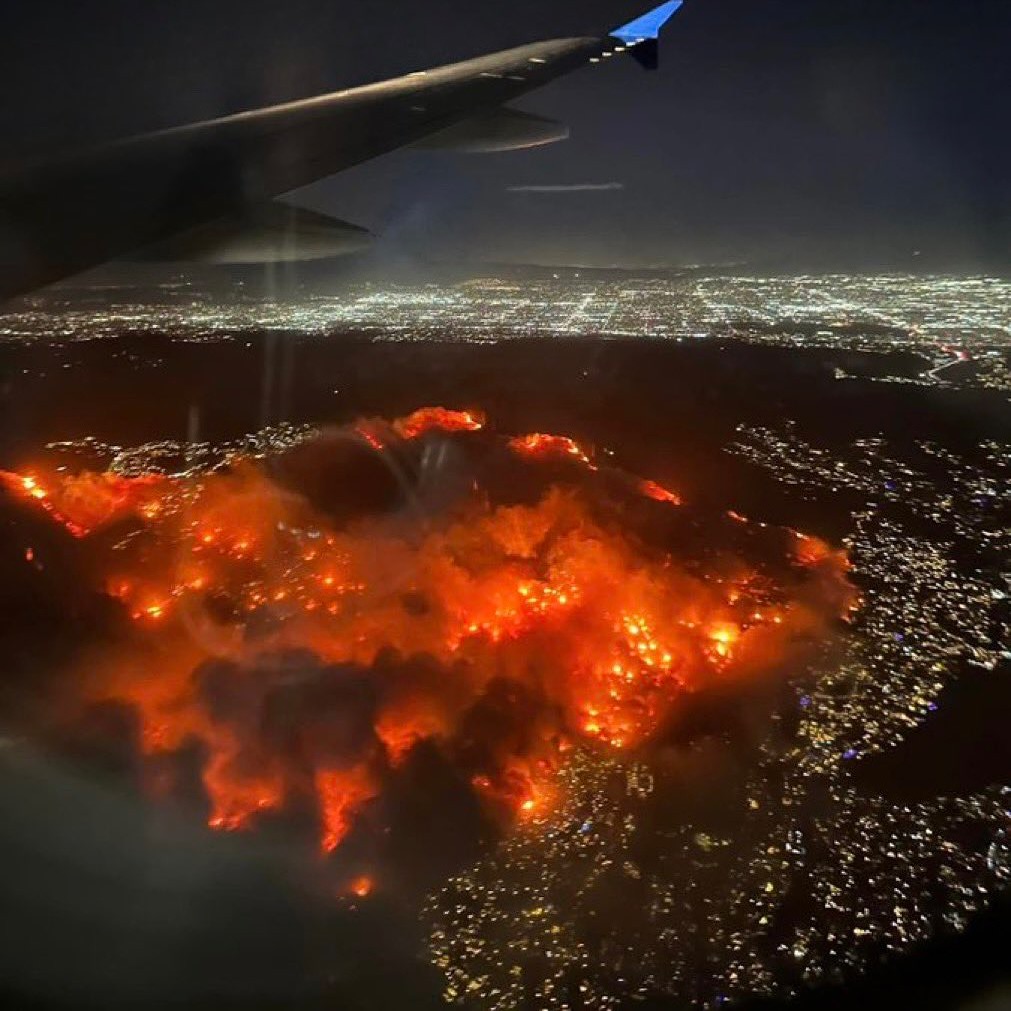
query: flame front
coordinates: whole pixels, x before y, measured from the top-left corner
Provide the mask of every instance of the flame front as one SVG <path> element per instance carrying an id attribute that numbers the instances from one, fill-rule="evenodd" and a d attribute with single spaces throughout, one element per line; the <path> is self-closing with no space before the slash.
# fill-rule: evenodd
<path id="1" fill-rule="evenodd" d="M 316 811 L 322 852 L 336 850 L 364 808 L 421 742 L 429 742 L 453 760 L 484 802 L 518 820 L 537 818 L 551 807 L 559 754 L 574 744 L 609 749 L 638 748 L 653 737 L 687 692 L 757 673 L 781 659 L 789 641 L 838 617 L 850 604 L 844 559 L 813 539 L 797 536 L 794 584 L 774 587 L 738 562 L 714 564 L 706 571 L 646 548 L 632 534 L 600 519 L 579 487 L 550 487 L 534 504 L 494 506 L 478 494 L 437 519 L 415 522 L 371 516 L 340 525 L 304 497 L 281 486 L 263 463 L 239 459 L 223 470 L 174 478 L 154 474 L 132 479 L 106 473 L 1 475 L 6 488 L 80 537 L 124 520 L 140 530 L 108 553 L 104 590 L 121 604 L 136 628 L 88 664 L 80 682 L 84 699 L 128 702 L 140 716 L 142 751 L 160 768 L 195 741 L 204 755 L 202 777 L 212 829 L 238 830 L 308 799 Z M 409 441 L 434 432 L 479 432 L 485 420 L 475 413 L 429 408 L 384 428 Z M 523 458 L 559 457 L 592 469 L 590 455 L 564 436 L 531 435 L 506 442 Z M 672 507 L 681 499 L 653 481 L 631 483 L 645 497 Z"/>

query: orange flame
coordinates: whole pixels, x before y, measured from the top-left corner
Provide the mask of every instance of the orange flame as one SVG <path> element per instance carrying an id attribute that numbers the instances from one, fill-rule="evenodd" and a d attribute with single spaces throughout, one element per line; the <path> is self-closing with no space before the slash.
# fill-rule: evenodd
<path id="1" fill-rule="evenodd" d="M 522 456 L 546 458 L 555 457 L 568 457 L 586 465 L 591 464 L 591 459 L 587 452 L 572 439 L 564 436 L 536 433 L 512 438 L 508 444 L 513 451 Z"/>
<path id="2" fill-rule="evenodd" d="M 353 816 L 364 802 L 375 796 L 377 789 L 366 767 L 360 766 L 350 770 L 319 770 L 316 774 L 316 785 L 320 803 L 322 827 L 321 847 L 326 854 L 336 849 L 351 827 Z"/>
<path id="3" fill-rule="evenodd" d="M 682 504 L 682 500 L 678 495 L 652 480 L 642 480 L 639 484 L 639 489 L 643 495 L 656 501 L 677 506 Z"/>
<path id="4" fill-rule="evenodd" d="M 0 470 L 0 485 L 15 497 L 35 503 L 74 536 L 80 538 L 112 522 L 140 512 L 160 509 L 159 498 L 165 488 L 165 480 L 157 475 L 128 478 L 113 474 L 85 472 L 77 476 L 59 475 L 45 476 L 35 469 L 32 473 L 22 475 Z"/>
<path id="5" fill-rule="evenodd" d="M 484 426 L 485 418 L 480 412 L 451 410 L 441 407 L 426 407 L 418 410 L 407 417 L 394 422 L 394 428 L 404 439 L 414 439 L 430 431 L 435 430 L 451 433 L 480 431 Z"/>
<path id="6" fill-rule="evenodd" d="M 176 478 L 85 473 L 23 476 L 0 472 L 4 486 L 80 536 L 129 515 L 143 533 L 109 555 L 106 589 L 137 622 L 138 635 L 117 643 L 101 663 L 89 664 L 85 695 L 131 703 L 140 716 L 143 753 L 154 761 L 198 740 L 207 756 L 202 775 L 214 829 L 246 829 L 266 812 L 282 812 L 295 797 L 314 799 L 323 853 L 337 848 L 389 770 L 400 768 L 419 741 L 441 741 L 461 762 L 477 793 L 521 818 L 537 818 L 551 808 L 558 753 L 576 743 L 595 748 L 630 749 L 648 742 L 686 692 L 756 670 L 765 656 L 780 655 L 790 636 L 819 619 L 809 593 L 802 608 L 791 603 L 805 579 L 819 587 L 821 618 L 830 621 L 851 606 L 843 556 L 811 538 L 796 538 L 796 557 L 819 572 L 785 568 L 796 586 L 770 587 L 742 565 L 727 593 L 720 577 L 651 553 L 634 538 L 595 517 L 581 492 L 552 488 L 534 505 L 493 507 L 478 494 L 457 512 L 417 529 L 396 531 L 378 518 L 340 527 L 301 497 L 275 483 L 267 468 L 253 461 L 235 461 L 229 470 Z M 293 729 L 272 737 L 261 730 L 271 692 L 294 691 L 270 659 L 294 652 L 334 691 L 349 680 L 349 667 L 374 679 L 376 701 L 365 732 L 347 730 L 347 715 L 314 730 L 318 706 L 295 711 Z M 404 439 L 429 431 L 474 432 L 485 423 L 477 414 L 429 407 L 393 424 Z M 592 466 L 588 454 L 567 437 L 534 434 L 508 440 L 512 450 L 525 457 L 561 457 Z M 237 715 L 211 703 L 198 673 L 208 664 L 228 664 Z M 676 504 L 679 497 L 652 481 L 633 486 L 657 501 Z M 334 742 L 343 734 L 359 742 L 339 752 Z M 278 742 L 291 738 L 297 746 L 291 754 Z M 823 566 L 840 578 L 825 581 Z"/>

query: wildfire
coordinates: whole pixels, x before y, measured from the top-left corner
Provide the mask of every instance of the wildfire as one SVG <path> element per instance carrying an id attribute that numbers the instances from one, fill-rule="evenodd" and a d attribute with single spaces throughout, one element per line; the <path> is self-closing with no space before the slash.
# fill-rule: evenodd
<path id="1" fill-rule="evenodd" d="M 317 770 L 315 781 L 320 804 L 322 831 L 321 846 L 324 852 L 332 852 L 340 844 L 350 827 L 354 814 L 361 805 L 376 794 L 376 786 L 366 766 L 359 766 L 348 771 L 340 770 Z"/>
<path id="2" fill-rule="evenodd" d="M 374 884 L 370 877 L 364 875 L 356 878 L 351 881 L 348 887 L 348 891 L 353 895 L 359 898 L 366 898 L 373 892 Z"/>
<path id="3" fill-rule="evenodd" d="M 439 430 L 449 433 L 480 431 L 484 426 L 486 420 L 480 412 L 450 410 L 443 407 L 427 407 L 418 410 L 405 418 L 396 420 L 393 428 L 405 439 L 417 438 L 433 430 Z"/>
<path id="4" fill-rule="evenodd" d="M 721 660 L 727 660 L 731 655 L 733 646 L 741 636 L 741 629 L 732 624 L 723 623 L 715 626 L 709 631 L 709 637 L 713 644 L 713 649 L 717 657 Z M 762 615 L 757 613 L 753 616 L 756 621 L 762 621 Z"/>
<path id="5" fill-rule="evenodd" d="M 656 501 L 677 506 L 682 504 L 682 500 L 678 495 L 652 480 L 642 480 L 639 484 L 639 490 L 643 495 Z"/>
<path id="6" fill-rule="evenodd" d="M 154 474 L 132 479 L 106 473 L 0 475 L 6 488 L 79 536 L 129 516 L 141 532 L 110 553 L 103 586 L 136 622 L 137 635 L 123 638 L 81 678 L 86 701 L 115 700 L 132 705 L 140 718 L 142 748 L 148 761 L 163 765 L 195 741 L 207 757 L 201 772 L 213 829 L 238 830 L 308 799 L 317 811 L 321 851 L 335 851 L 387 777 L 403 767 L 419 742 L 429 742 L 456 762 L 479 796 L 521 821 L 550 811 L 559 753 L 572 746 L 629 750 L 648 742 L 686 692 L 754 671 L 765 657 L 779 657 L 792 635 L 846 612 L 851 601 L 842 557 L 813 539 L 796 539 L 797 558 L 817 573 L 795 568 L 791 580 L 808 581 L 826 595 L 816 616 L 809 595 L 803 608 L 793 608 L 787 588 L 774 590 L 740 565 L 729 594 L 722 580 L 648 549 L 615 523 L 602 520 L 579 489 L 552 487 L 533 505 L 491 505 L 479 494 L 450 514 L 406 530 L 375 516 L 342 527 L 295 492 L 277 485 L 265 464 L 239 459 L 226 470 L 174 478 Z M 485 420 L 474 412 L 427 408 L 384 428 L 391 438 L 418 439 L 434 429 L 454 434 L 478 431 Z M 569 458 L 591 467 L 589 455 L 567 437 L 535 434 L 507 441 L 521 456 Z M 649 480 L 628 487 L 668 505 L 681 503 L 677 495 Z"/>
<path id="7" fill-rule="evenodd" d="M 823 541 L 813 536 L 794 531 L 794 535 L 796 544 L 795 549 L 797 561 L 802 565 L 809 567 L 817 566 L 835 560 L 845 571 L 850 566 L 844 553 L 836 551 Z"/>
<path id="8" fill-rule="evenodd" d="M 23 475 L 0 470 L 0 485 L 16 497 L 38 505 L 75 537 L 81 538 L 110 523 L 136 513 L 156 515 L 161 506 L 159 499 L 167 488 L 167 482 L 159 474 L 130 478 L 112 474 L 87 472 L 74 476 L 59 474 L 44 477 L 39 471 Z"/>
<path id="9" fill-rule="evenodd" d="M 508 444 L 511 449 L 521 456 L 547 458 L 554 457 L 571 458 L 585 465 L 591 465 L 591 458 L 587 452 L 569 437 L 538 433 L 511 438 Z"/>

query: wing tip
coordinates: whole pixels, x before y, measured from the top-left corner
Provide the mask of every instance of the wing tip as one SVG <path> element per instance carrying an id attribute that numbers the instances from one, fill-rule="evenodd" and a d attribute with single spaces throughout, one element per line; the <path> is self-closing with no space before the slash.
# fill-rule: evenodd
<path id="1" fill-rule="evenodd" d="M 666 23 L 683 6 L 684 0 L 667 0 L 665 2 L 625 25 L 621 26 L 610 33 L 611 37 L 619 39 L 627 43 L 635 43 L 658 39 L 660 32 Z"/>

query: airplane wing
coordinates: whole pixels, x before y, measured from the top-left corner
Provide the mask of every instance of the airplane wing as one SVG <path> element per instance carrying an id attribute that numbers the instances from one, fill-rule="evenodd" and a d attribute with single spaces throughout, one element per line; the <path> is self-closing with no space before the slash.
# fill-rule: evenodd
<path id="1" fill-rule="evenodd" d="M 0 299 L 19 294 L 137 250 L 143 258 L 237 262 L 333 255 L 361 245 L 368 235 L 363 229 L 275 201 L 282 194 L 399 148 L 416 144 L 473 151 L 514 149 L 562 139 L 568 132 L 558 124 L 506 107 L 506 103 L 567 73 L 627 52 L 649 69 L 656 65 L 656 41 L 663 24 L 682 6 L 683 0 L 671 0 L 603 37 L 577 37 L 543 41 L 382 82 L 143 135 L 68 156 L 12 166 L 0 173 Z"/>

